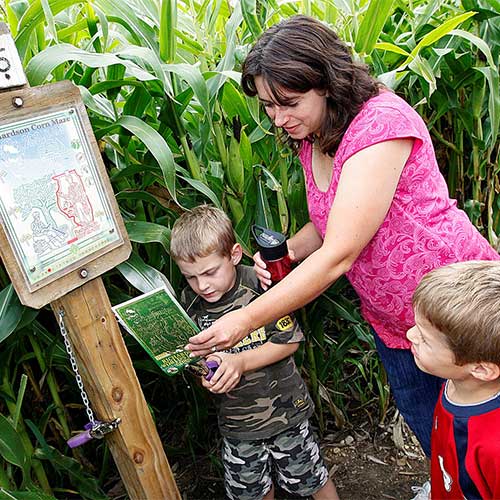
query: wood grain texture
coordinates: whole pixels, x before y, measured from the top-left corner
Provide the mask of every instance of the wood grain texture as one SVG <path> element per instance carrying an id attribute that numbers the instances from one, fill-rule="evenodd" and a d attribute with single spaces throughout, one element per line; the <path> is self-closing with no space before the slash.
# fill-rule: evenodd
<path id="1" fill-rule="evenodd" d="M 97 418 L 103 420 L 110 420 L 119 417 L 123 420 L 116 430 L 105 436 L 130 498 L 141 500 L 176 500 L 181 498 L 132 364 L 118 325 L 112 312 L 110 303 L 101 278 L 97 278 L 53 302 L 51 306 L 57 318 L 61 308 L 65 314 L 64 320 L 78 363 L 85 389 Z"/>

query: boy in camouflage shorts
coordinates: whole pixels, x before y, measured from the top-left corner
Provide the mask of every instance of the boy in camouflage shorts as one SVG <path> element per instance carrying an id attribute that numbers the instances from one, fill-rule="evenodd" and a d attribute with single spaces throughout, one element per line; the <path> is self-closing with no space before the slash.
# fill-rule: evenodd
<path id="1" fill-rule="evenodd" d="M 305 384 L 294 363 L 293 355 L 303 338 L 303 333 L 293 317 L 288 315 L 275 322 L 254 331 L 229 350 L 218 352 L 217 347 L 213 348 L 214 353 L 206 358 L 216 360 L 220 365 L 210 382 L 202 379 L 203 385 L 215 395 L 219 428 L 223 437 L 222 456 L 225 474 L 225 486 L 227 497 L 233 500 L 274 499 L 273 476 L 282 488 L 293 494 L 327 500 L 338 499 L 334 484 L 330 479 L 308 420 L 314 409 Z M 243 307 L 260 294 L 259 283 L 252 268 L 240 264 L 242 249 L 236 241 L 230 220 L 222 210 L 206 205 L 202 205 L 182 215 L 173 226 L 171 237 L 171 253 L 190 286 L 182 291 L 181 302 L 195 322 L 203 329 L 228 312 Z"/>

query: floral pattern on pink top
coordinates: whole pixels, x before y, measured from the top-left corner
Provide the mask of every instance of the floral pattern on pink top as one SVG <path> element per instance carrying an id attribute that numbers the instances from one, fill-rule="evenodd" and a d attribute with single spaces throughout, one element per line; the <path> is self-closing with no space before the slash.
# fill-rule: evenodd
<path id="1" fill-rule="evenodd" d="M 423 275 L 435 268 L 454 262 L 470 260 L 499 260 L 500 256 L 479 233 L 462 210 L 457 209 L 456 201 L 449 198 L 446 183 L 439 170 L 430 136 L 423 120 L 405 101 L 389 91 L 384 91 L 366 102 L 345 133 L 333 160 L 333 174 L 329 188 L 325 193 L 317 188 L 312 171 L 312 144 L 304 140 L 299 155 L 304 170 L 310 219 L 323 237 L 343 166 L 348 159 L 361 150 L 383 141 L 405 138 L 415 138 L 413 148 L 401 175 L 389 212 L 375 235 L 359 256 L 347 276 L 360 298 L 362 313 L 388 347 L 410 349 L 410 344 L 406 337 L 406 331 L 415 324 L 411 302 L 412 294 Z"/>

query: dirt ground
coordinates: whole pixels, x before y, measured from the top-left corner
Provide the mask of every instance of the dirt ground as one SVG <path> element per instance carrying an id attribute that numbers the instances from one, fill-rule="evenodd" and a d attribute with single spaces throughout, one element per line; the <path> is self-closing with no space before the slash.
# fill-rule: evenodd
<path id="1" fill-rule="evenodd" d="M 375 428 L 369 428 L 367 421 L 333 433 L 327 433 L 321 441 L 321 446 L 330 474 L 336 485 L 341 499 L 346 500 L 410 500 L 415 494 L 410 487 L 422 485 L 428 478 L 427 467 L 425 458 L 414 436 L 394 409 L 392 419 L 385 425 L 380 425 Z M 185 500 L 220 500 L 224 499 L 222 478 L 214 472 L 213 457 L 199 457 L 195 463 L 189 466 L 171 461 L 179 488 Z M 277 500 L 296 499 L 279 490 L 276 496 Z"/>

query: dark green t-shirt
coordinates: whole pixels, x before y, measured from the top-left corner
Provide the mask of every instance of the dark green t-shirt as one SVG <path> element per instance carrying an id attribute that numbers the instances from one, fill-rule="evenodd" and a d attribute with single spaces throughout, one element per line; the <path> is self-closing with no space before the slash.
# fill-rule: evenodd
<path id="1" fill-rule="evenodd" d="M 313 405 L 306 386 L 295 365 L 294 358 L 290 356 L 267 367 L 243 374 L 238 385 L 228 393 L 215 395 L 218 412 L 218 421 L 221 434 L 226 437 L 244 440 L 263 439 L 277 434 L 301 422 L 312 414 Z M 240 265 L 237 269 L 237 277 L 234 287 L 229 291 L 216 303 L 209 303 L 197 295 L 188 287 L 181 293 L 181 302 L 190 316 L 202 330 L 207 328 L 217 319 L 228 312 L 244 307 L 261 293 L 256 275 L 251 267 Z M 253 331 L 235 346 L 225 352 L 235 353 L 256 348 L 268 341 L 278 344 L 300 342 L 305 338 L 293 315 L 287 315 L 279 320 Z"/>

